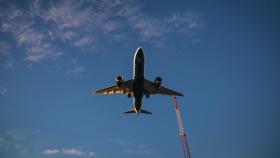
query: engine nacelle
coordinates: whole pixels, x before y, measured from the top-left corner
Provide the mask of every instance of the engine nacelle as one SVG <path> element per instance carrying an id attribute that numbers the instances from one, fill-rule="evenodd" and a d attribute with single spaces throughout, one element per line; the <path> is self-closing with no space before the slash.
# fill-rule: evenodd
<path id="1" fill-rule="evenodd" d="M 156 77 L 154 83 L 156 88 L 159 88 L 161 85 L 162 81 L 161 77 Z"/>
<path id="2" fill-rule="evenodd" d="M 124 80 L 123 76 L 117 76 L 116 79 L 116 85 L 119 87 L 121 87 L 122 83 L 123 85 Z"/>

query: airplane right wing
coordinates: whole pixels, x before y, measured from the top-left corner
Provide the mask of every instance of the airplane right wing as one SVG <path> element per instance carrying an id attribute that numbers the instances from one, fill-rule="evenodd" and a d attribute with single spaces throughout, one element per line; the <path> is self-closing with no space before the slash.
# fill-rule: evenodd
<path id="1" fill-rule="evenodd" d="M 124 81 L 121 85 L 120 87 L 116 85 L 111 86 L 103 89 L 98 90 L 94 92 L 92 92 L 92 95 L 97 94 L 130 94 L 132 89 L 133 80 L 131 78 L 130 80 Z"/>
<path id="2" fill-rule="evenodd" d="M 150 81 L 145 79 L 144 86 L 144 94 L 160 94 L 174 96 L 182 96 L 184 95 L 180 93 L 169 89 L 162 86 L 161 86 L 158 88 L 156 88 L 154 82 Z"/>

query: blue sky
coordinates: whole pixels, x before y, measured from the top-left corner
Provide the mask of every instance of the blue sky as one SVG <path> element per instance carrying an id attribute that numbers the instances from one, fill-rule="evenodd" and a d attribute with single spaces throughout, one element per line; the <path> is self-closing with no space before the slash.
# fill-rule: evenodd
<path id="1" fill-rule="evenodd" d="M 132 106 L 132 100 L 123 95 L 104 95 L 90 96 L 91 91 L 114 84 L 116 76 L 122 75 L 127 79 L 132 78 L 132 63 L 134 52 L 140 46 L 144 49 L 146 60 L 145 78 L 152 80 L 157 76 L 162 76 L 164 86 L 186 94 L 184 98 L 179 98 L 184 126 L 187 133 L 192 157 L 238 158 L 279 158 L 279 112 L 279 83 L 280 21 L 279 2 L 275 1 L 184 1 L 142 1 L 126 0 L 122 1 L 106 0 L 62 1 L 0 1 L 0 6 L 0 157 L 11 158 L 35 158 L 94 157 L 98 158 L 119 157 L 151 157 L 156 158 L 183 157 L 175 114 L 170 97 L 157 95 L 143 100 L 143 108 L 153 112 L 152 116 L 140 115 L 123 115 L 123 111 Z"/>

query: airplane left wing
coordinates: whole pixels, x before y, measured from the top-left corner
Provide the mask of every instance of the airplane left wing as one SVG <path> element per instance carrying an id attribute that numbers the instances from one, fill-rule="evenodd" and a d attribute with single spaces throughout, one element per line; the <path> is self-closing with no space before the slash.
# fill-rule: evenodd
<path id="1" fill-rule="evenodd" d="M 120 87 L 116 85 L 113 85 L 113 86 L 98 90 L 94 92 L 92 92 L 92 95 L 97 94 L 130 94 L 132 90 L 132 86 L 133 82 L 132 82 L 133 80 L 132 79 L 130 80 L 124 81 L 121 85 Z"/>
<path id="2" fill-rule="evenodd" d="M 174 96 L 182 96 L 184 95 L 180 93 L 169 89 L 162 86 L 161 86 L 158 88 L 156 88 L 154 82 L 150 81 L 145 79 L 144 86 L 144 94 L 160 94 Z"/>

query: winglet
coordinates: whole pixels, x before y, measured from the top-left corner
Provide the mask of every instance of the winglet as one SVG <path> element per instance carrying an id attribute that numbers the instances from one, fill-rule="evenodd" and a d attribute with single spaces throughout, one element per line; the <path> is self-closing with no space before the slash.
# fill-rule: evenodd
<path id="1" fill-rule="evenodd" d="M 94 91 L 93 92 L 92 91 L 90 95 L 94 96 L 94 95 L 98 94 Z"/>
<path id="2" fill-rule="evenodd" d="M 184 97 L 184 95 L 180 93 L 179 92 L 177 96 L 181 96 Z"/>

